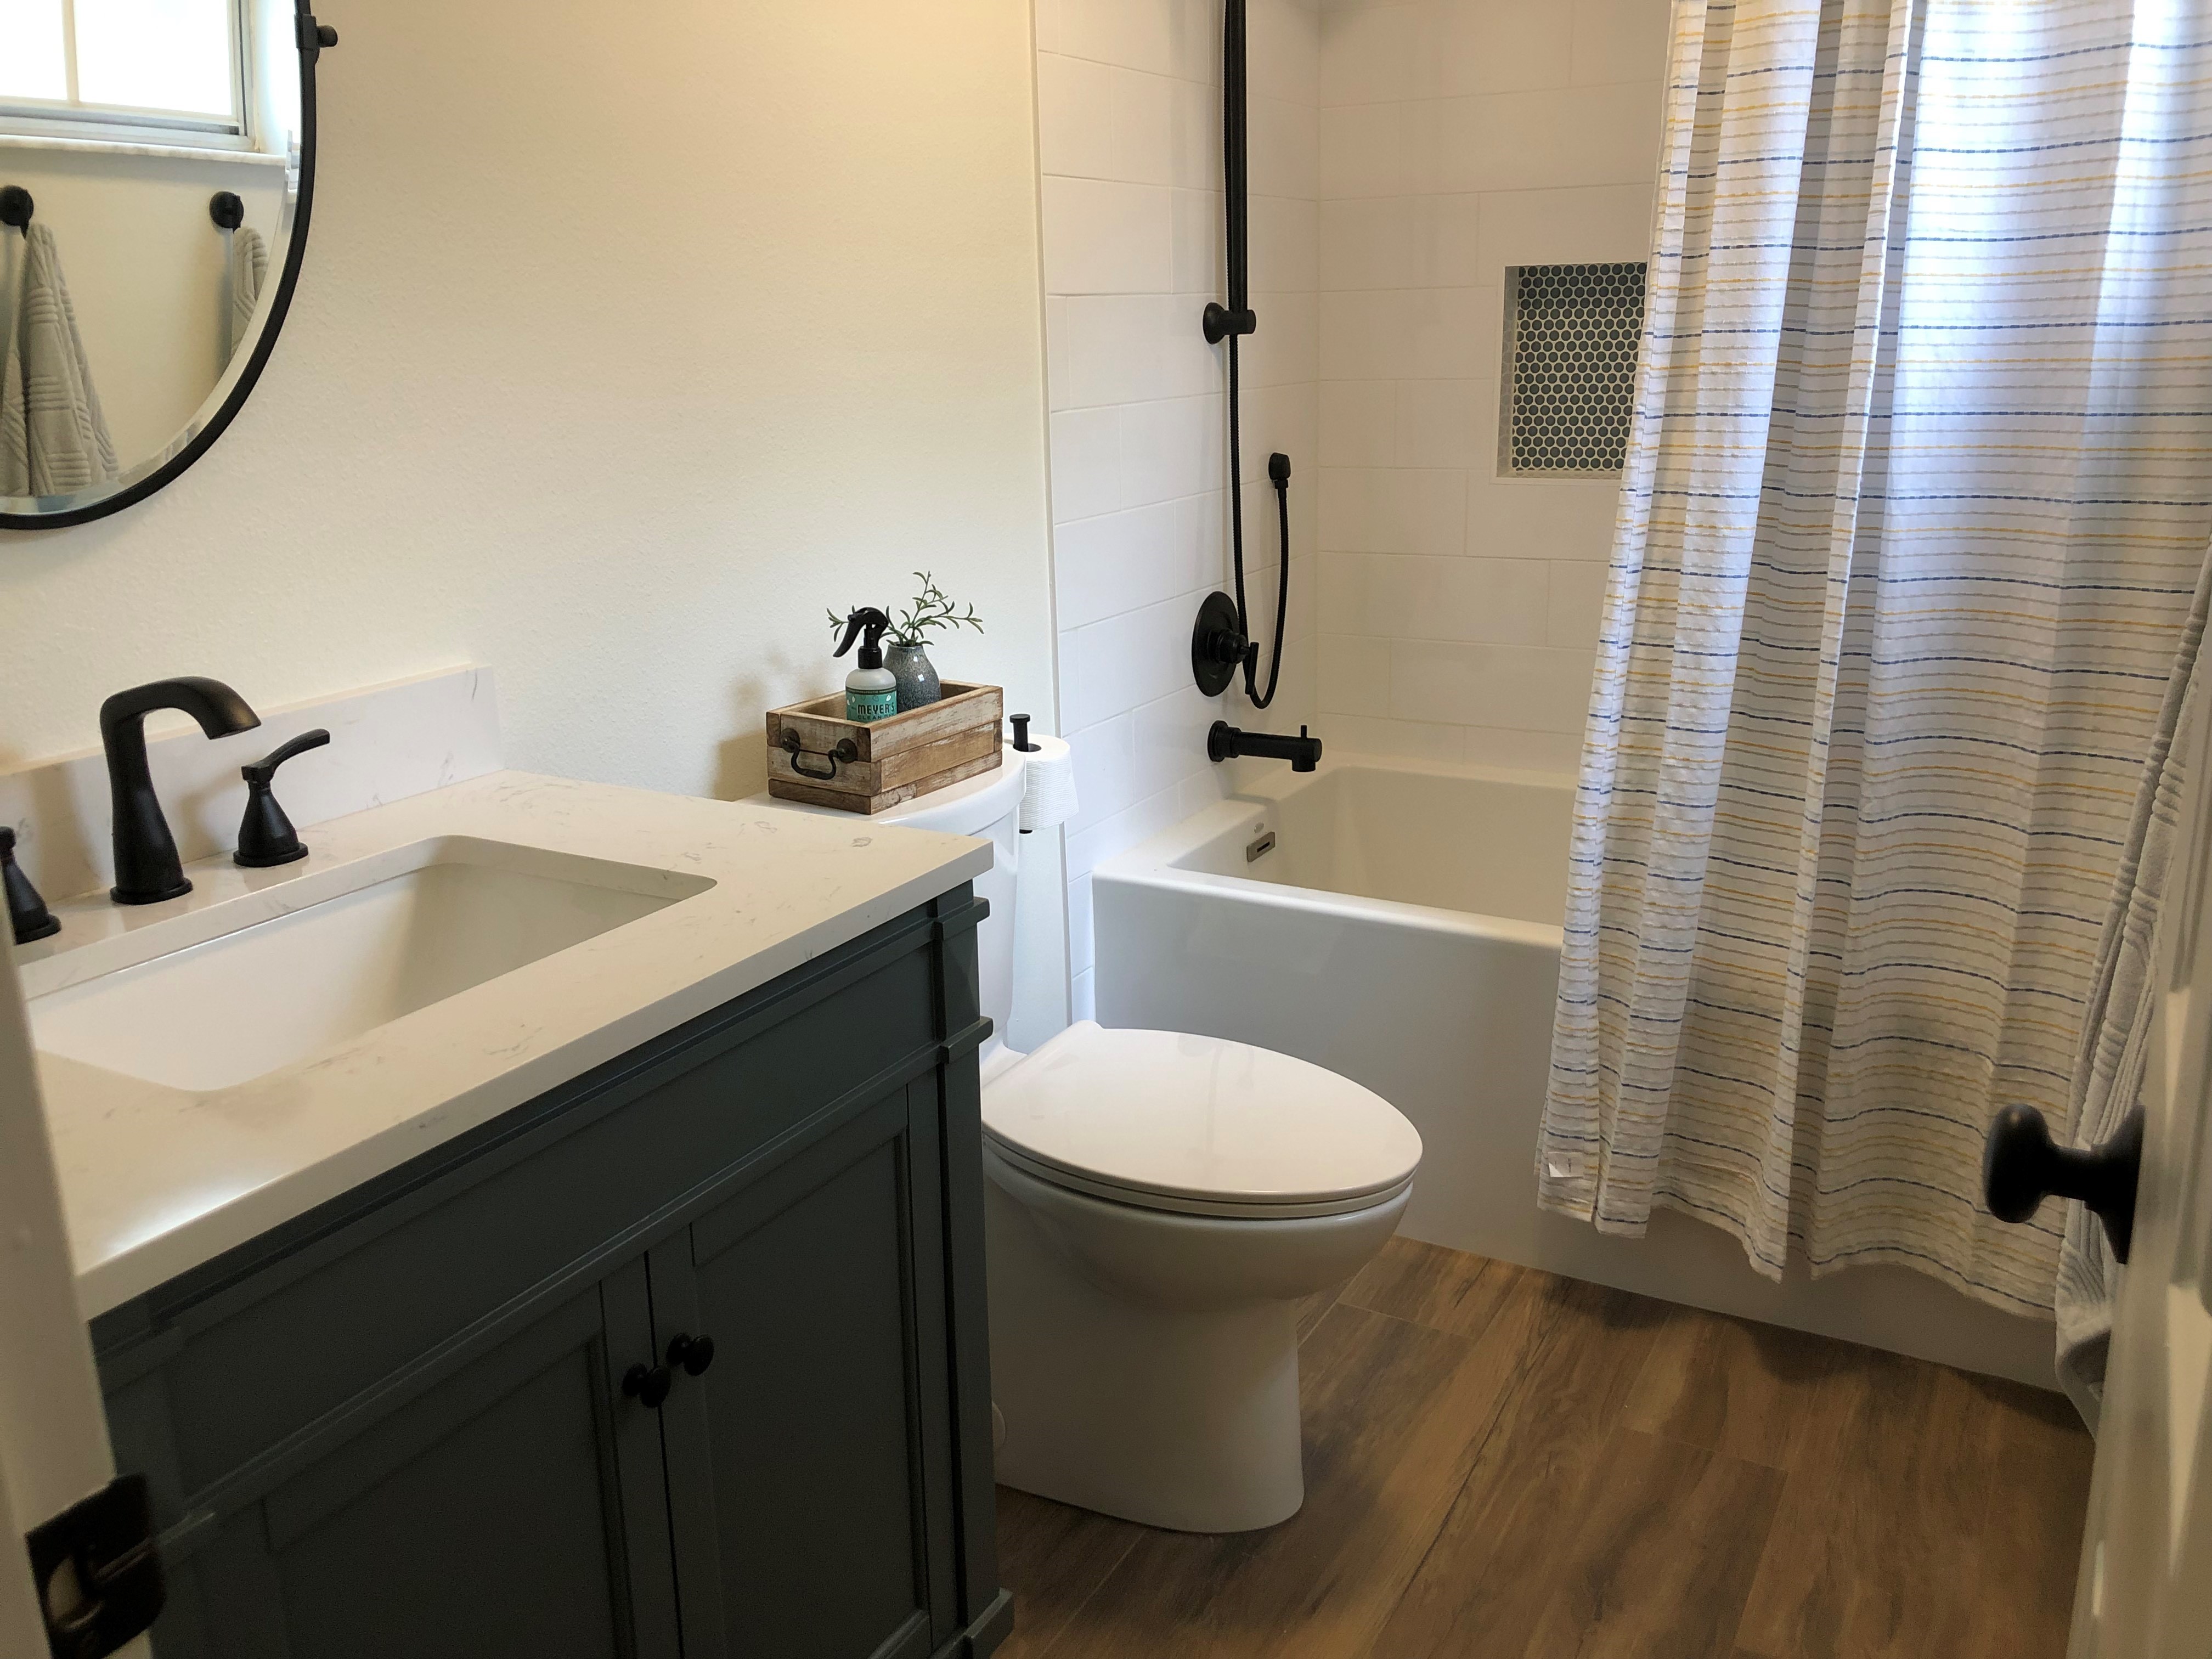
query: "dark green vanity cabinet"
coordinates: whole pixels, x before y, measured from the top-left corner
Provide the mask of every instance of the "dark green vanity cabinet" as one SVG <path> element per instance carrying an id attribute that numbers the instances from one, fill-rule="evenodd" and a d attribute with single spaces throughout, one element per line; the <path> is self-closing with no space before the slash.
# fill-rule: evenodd
<path id="1" fill-rule="evenodd" d="M 155 1491 L 172 1600 L 154 1635 L 161 1659 L 917 1659 L 991 1652 L 1012 1621 L 996 1577 L 982 1261 L 975 927 L 985 908 L 964 887 L 94 1322 L 119 1466 L 147 1474 Z"/>

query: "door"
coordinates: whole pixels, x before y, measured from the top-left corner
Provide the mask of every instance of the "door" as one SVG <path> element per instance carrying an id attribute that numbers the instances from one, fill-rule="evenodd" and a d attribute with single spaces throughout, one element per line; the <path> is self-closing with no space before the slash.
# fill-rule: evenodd
<path id="1" fill-rule="evenodd" d="M 934 1101 L 934 1077 L 884 1097 L 715 1209 L 650 1255 L 654 1330 L 671 1376 L 664 1420 L 686 1659 L 903 1659 L 928 1654 L 951 1634 L 951 1462 L 933 1112 L 909 1109 L 909 1093 Z M 699 1364 L 699 1339 L 712 1341 L 712 1358 Z"/>
<path id="2" fill-rule="evenodd" d="M 155 1633 L 161 1659 L 479 1659 L 513 1653 L 535 1659 L 675 1659 L 678 1652 L 659 1423 L 651 1405 L 623 1392 L 627 1370 L 652 1353 L 645 1262 L 635 1260 L 285 1477 L 256 1501 L 231 1512 L 177 1563 L 173 1605 Z"/>
<path id="3" fill-rule="evenodd" d="M 2072 1659 L 2203 1659 L 2212 1649 L 2212 718 L 2200 717 L 2185 859 L 2179 863 L 2164 931 L 2166 998 L 2154 1017 L 2143 1091 L 2145 1139 L 2130 1255 L 2114 1325 L 2075 1615 Z"/>

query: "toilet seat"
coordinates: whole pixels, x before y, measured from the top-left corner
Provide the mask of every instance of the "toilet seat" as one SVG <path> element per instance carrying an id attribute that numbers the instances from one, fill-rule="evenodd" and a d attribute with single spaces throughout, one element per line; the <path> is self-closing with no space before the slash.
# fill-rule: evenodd
<path id="1" fill-rule="evenodd" d="M 1180 1033 L 1104 1029 L 1088 1020 L 1071 1027 L 993 1079 L 983 1093 L 983 1125 L 989 1150 L 1013 1167 L 1051 1185 L 1139 1208 L 1224 1218 L 1282 1219 L 1345 1214 L 1394 1202 L 1408 1188 L 1421 1156 L 1420 1136 L 1407 1120 L 1374 1092 L 1313 1064 L 1244 1044 Z"/>

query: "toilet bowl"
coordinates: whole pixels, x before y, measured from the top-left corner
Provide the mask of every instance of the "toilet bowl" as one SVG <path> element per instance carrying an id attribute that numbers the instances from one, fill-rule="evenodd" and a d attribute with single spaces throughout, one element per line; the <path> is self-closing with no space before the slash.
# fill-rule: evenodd
<path id="1" fill-rule="evenodd" d="M 1108 1030 L 1084 1021 L 987 1083 L 983 1104 L 994 1396 L 1005 1419 L 998 1474 L 1005 1484 L 1153 1526 L 1207 1533 L 1271 1527 L 1296 1512 L 1304 1497 L 1297 1359 L 1298 1301 L 1356 1273 L 1396 1230 L 1421 1147 L 1412 1125 L 1370 1091 L 1304 1061 L 1218 1039 L 1146 1030 Z"/>
<path id="2" fill-rule="evenodd" d="M 1161 1528 L 1223 1534 L 1273 1526 L 1297 1512 L 1304 1498 L 1297 1354 L 1299 1302 L 1356 1273 L 1394 1233 L 1407 1202 L 1422 1146 L 1412 1123 L 1373 1092 L 1312 1064 L 1244 1044 L 1176 1032 L 1108 1030 L 1084 1020 L 1023 1055 L 1004 1046 L 1012 1000 L 1021 757 L 1009 748 L 1000 769 L 882 815 L 878 821 L 984 836 L 997 846 L 995 870 L 977 884 L 993 906 L 977 936 L 982 1006 L 996 1028 L 981 1059 L 992 1384 L 1003 1484 Z"/>

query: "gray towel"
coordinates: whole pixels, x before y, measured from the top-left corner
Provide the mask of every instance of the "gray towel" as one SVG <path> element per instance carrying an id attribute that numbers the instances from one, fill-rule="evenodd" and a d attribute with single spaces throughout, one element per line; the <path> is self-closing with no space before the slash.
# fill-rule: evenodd
<path id="1" fill-rule="evenodd" d="M 117 481 L 120 468 L 94 385 L 52 231 L 35 222 L 25 231 L 11 292 L 0 297 L 6 304 L 6 350 L 0 362 L 0 496 L 56 496 Z"/>
<path id="2" fill-rule="evenodd" d="M 267 253 L 265 240 L 251 227 L 241 225 L 231 232 L 229 270 L 230 287 L 229 337 L 227 362 L 252 336 L 252 325 L 266 274 Z"/>
<path id="3" fill-rule="evenodd" d="M 2197 672 L 2212 596 L 2212 559 L 2199 576 L 2136 801 L 2129 836 L 2100 943 L 2099 957 L 2072 1085 L 2074 1140 L 2085 1148 L 2108 1140 L 2138 1100 L 2148 1060 L 2152 1012 L 2165 988 L 2159 979 L 2157 925 L 2176 851 L 2190 746 L 2180 741 L 2194 706 Z M 2097 1427 L 2121 1274 L 2100 1224 L 2077 1202 L 2069 1205 L 2055 1295 L 2058 1377 L 2091 1429 Z"/>

